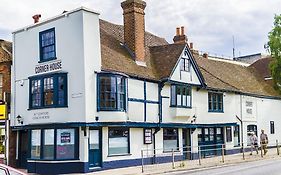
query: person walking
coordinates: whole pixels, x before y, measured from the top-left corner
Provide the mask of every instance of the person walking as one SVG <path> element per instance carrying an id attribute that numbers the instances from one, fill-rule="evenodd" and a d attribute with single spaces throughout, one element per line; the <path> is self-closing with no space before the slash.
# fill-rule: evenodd
<path id="1" fill-rule="evenodd" d="M 255 150 L 258 155 L 258 139 L 255 133 L 253 131 L 250 136 L 251 148 L 251 152 L 250 154 L 251 156 L 254 148 Z"/>
<path id="2" fill-rule="evenodd" d="M 260 137 L 261 151 L 264 150 L 264 155 L 267 155 L 265 154 L 269 151 L 267 151 L 268 137 L 266 133 L 265 135 L 263 128 L 261 131 Z"/>

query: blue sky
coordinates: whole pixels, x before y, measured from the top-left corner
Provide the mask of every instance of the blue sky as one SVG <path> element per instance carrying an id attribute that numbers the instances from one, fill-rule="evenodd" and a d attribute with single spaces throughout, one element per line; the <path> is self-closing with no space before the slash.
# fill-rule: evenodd
<path id="1" fill-rule="evenodd" d="M 175 32 L 175 28 L 179 26 L 185 26 L 189 41 L 194 43 L 195 49 L 209 52 L 215 54 L 228 56 L 232 56 L 232 49 L 233 45 L 232 38 L 234 36 L 236 48 L 236 56 L 241 55 L 252 54 L 260 52 L 265 53 L 263 46 L 267 41 L 267 36 L 273 25 L 273 20 L 274 14 L 281 14 L 281 0 L 195 0 L 146 0 L 147 4 L 145 20 L 146 20 L 146 30 L 159 36 L 164 38 L 171 43 Z M 80 6 L 84 6 L 100 12 L 100 17 L 114 23 L 122 24 L 123 19 L 120 4 L 123 0 L 50 0 L 46 1 L 40 0 L 31 0 L 27 1 L 17 0 L 1 0 L 1 4 L 5 4 L 0 7 L 0 38 L 8 40 L 12 40 L 11 32 L 26 25 L 32 24 L 33 21 L 31 16 L 38 13 L 42 14 L 42 20 L 59 14 L 66 10 L 70 10 Z"/>

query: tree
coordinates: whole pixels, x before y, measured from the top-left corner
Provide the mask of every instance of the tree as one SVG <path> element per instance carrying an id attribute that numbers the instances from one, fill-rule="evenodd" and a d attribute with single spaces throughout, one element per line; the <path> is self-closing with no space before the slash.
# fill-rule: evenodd
<path id="1" fill-rule="evenodd" d="M 270 65 L 271 74 L 272 76 L 275 88 L 281 93 L 281 14 L 279 15 L 275 15 L 274 20 L 274 25 L 272 30 L 270 31 L 268 36 L 269 40 L 268 44 L 270 49 L 271 57 L 272 55 L 273 60 Z"/>

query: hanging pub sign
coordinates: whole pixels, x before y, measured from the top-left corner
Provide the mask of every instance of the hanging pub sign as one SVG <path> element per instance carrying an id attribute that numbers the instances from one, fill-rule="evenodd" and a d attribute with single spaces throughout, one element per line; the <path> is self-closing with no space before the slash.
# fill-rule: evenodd
<path id="1" fill-rule="evenodd" d="M 62 68 L 62 64 L 61 60 L 57 60 L 57 61 L 44 64 L 40 64 L 35 66 L 35 74 L 38 74 L 51 72 L 59 70 L 63 69 Z"/>
<path id="2" fill-rule="evenodd" d="M 152 142 L 152 129 L 148 128 L 144 128 L 144 144 L 151 144 Z"/>

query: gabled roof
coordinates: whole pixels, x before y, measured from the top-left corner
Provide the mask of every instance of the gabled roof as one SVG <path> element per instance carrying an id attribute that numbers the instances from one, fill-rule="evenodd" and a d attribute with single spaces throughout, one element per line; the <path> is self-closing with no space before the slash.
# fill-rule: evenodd
<path id="1" fill-rule="evenodd" d="M 168 44 L 170 45 L 156 46 L 150 48 L 151 54 L 155 64 L 155 67 L 158 73 L 158 76 L 160 79 L 167 78 L 171 75 L 171 73 L 173 70 L 178 61 L 178 60 L 186 45 L 187 44 Z"/>
<path id="2" fill-rule="evenodd" d="M 164 39 L 156 36 L 148 32 L 145 32 L 145 37 L 146 67 L 138 66 L 124 46 L 120 43 L 123 43 L 123 26 L 110 23 L 100 19 L 101 50 L 102 64 L 102 70 L 120 72 L 132 76 L 158 81 L 165 78 L 169 78 L 173 70 L 177 63 L 179 58 L 183 51 L 186 44 L 170 44 Z M 203 58 L 197 54 L 193 54 L 196 66 L 200 71 L 200 76 L 204 75 L 202 79 L 209 89 L 238 92 L 250 94 L 254 94 L 264 96 L 280 96 L 273 88 L 273 87 L 261 80 L 264 80 L 252 66 L 248 67 L 231 63 Z"/>

